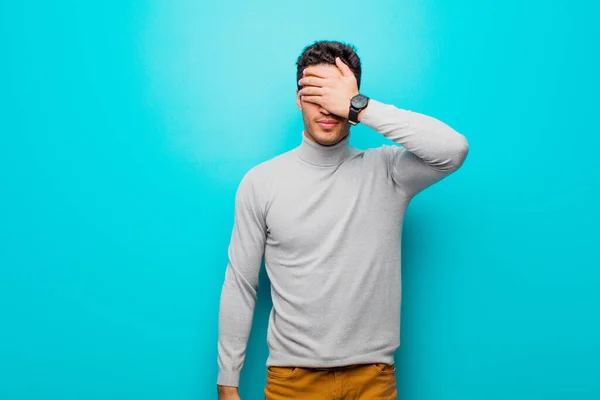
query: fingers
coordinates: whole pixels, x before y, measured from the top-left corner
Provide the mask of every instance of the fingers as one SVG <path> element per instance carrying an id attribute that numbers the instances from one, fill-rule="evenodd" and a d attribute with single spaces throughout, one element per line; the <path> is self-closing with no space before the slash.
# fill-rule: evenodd
<path id="1" fill-rule="evenodd" d="M 303 70 L 303 77 L 310 75 L 322 78 L 334 77 L 338 77 L 342 75 L 339 70 L 324 67 L 322 66 L 315 65 L 307 67 Z"/>
<path id="2" fill-rule="evenodd" d="M 325 85 L 326 80 L 323 78 L 311 76 L 310 77 L 306 76 L 305 76 L 299 80 L 298 83 L 301 86 L 317 86 L 321 87 Z"/>
<path id="3" fill-rule="evenodd" d="M 313 86 L 305 86 L 299 91 L 299 95 L 301 96 L 312 95 L 316 95 L 321 96 L 325 93 L 324 88 Z"/>
<path id="4" fill-rule="evenodd" d="M 328 75 L 327 70 L 320 68 L 316 66 L 309 66 L 303 70 L 303 77 L 306 77 L 307 75 L 311 75 L 323 78 L 326 78 Z"/>
<path id="5" fill-rule="evenodd" d="M 321 105 L 321 96 L 302 96 L 301 99 L 302 101 L 316 104 Z"/>

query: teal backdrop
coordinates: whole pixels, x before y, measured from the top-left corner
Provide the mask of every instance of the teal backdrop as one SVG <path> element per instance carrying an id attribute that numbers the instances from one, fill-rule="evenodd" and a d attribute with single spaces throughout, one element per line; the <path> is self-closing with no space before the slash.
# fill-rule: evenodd
<path id="1" fill-rule="evenodd" d="M 323 38 L 355 44 L 363 64 L 362 92 L 380 101 L 435 116 L 467 136 L 471 151 L 461 170 L 415 197 L 408 209 L 403 232 L 403 266 L 402 343 L 396 355 L 399 398 L 405 400 L 591 400 L 600 398 L 600 187 L 598 101 L 600 81 L 598 5 L 591 1 L 330 1 L 183 1 L 0 2 L 0 400 L 216 399 L 218 313 L 238 182 L 249 168 L 300 144 L 303 124 L 295 103 L 295 61 L 305 46 Z M 268 278 L 263 266 L 253 327 L 240 383 L 241 400 L 261 400 L 266 379 L 266 331 L 271 302 Z M 362 149 L 390 143 L 368 127 L 352 128 L 351 144 Z"/>

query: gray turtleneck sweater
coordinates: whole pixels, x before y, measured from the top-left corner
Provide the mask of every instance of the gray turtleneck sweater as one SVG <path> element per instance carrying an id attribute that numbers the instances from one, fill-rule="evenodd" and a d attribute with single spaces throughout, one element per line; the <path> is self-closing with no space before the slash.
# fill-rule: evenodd
<path id="1" fill-rule="evenodd" d="M 303 133 L 300 146 L 254 166 L 242 178 L 236 193 L 234 221 L 220 301 L 218 348 L 218 385 L 238 386 L 255 307 L 259 272 L 263 256 L 270 281 L 273 306 L 270 314 L 267 337 L 269 352 L 266 366 L 299 366 L 324 367 L 363 363 L 393 363 L 395 351 L 400 344 L 401 275 L 401 236 L 404 213 L 412 197 L 455 171 L 463 164 L 468 152 L 468 142 L 464 136 L 437 119 L 371 99 L 360 122 L 397 144 L 361 150 L 349 145 L 348 137 L 332 146 L 324 146 L 309 140 Z"/>

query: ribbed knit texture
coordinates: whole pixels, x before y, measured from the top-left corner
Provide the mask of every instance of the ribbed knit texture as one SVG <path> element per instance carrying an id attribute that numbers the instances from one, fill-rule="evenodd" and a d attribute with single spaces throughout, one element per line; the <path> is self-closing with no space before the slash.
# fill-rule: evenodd
<path id="1" fill-rule="evenodd" d="M 404 214 L 409 202 L 416 194 L 459 169 L 468 154 L 468 142 L 464 136 L 437 119 L 371 99 L 360 122 L 397 144 L 361 150 L 349 145 L 348 137 L 333 146 L 324 146 L 309 140 L 303 132 L 299 146 L 255 166 L 244 175 L 236 192 L 234 224 L 228 252 L 229 262 L 225 271 L 219 314 L 218 363 L 218 384 L 238 387 L 255 307 L 259 272 L 263 256 L 270 281 L 273 306 L 270 314 L 267 338 L 269 353 L 266 365 L 323 367 L 376 362 L 392 363 L 400 341 L 401 279 L 401 239 Z"/>

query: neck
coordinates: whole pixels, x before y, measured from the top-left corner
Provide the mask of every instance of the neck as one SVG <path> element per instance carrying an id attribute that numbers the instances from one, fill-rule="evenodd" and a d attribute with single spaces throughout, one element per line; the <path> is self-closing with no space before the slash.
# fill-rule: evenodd
<path id="1" fill-rule="evenodd" d="M 344 161 L 350 154 L 349 133 L 346 137 L 335 144 L 331 145 L 323 145 L 308 138 L 307 133 L 303 130 L 301 144 L 296 148 L 297 156 L 308 163 L 320 166 L 333 166 L 338 165 Z"/>

